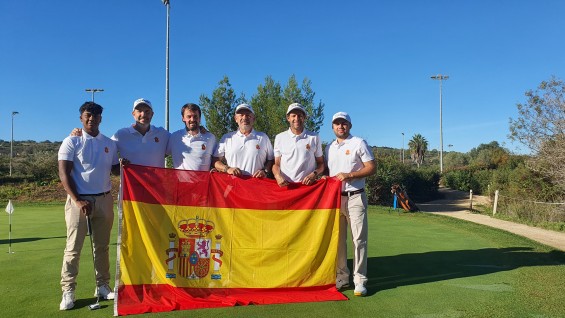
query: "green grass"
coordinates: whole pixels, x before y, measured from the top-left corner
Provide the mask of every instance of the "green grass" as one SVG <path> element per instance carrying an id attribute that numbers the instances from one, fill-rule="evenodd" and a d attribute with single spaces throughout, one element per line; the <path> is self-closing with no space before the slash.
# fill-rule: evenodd
<path id="1" fill-rule="evenodd" d="M 518 236 L 494 229 L 449 218 L 427 214 L 390 212 L 387 208 L 371 207 L 369 215 L 369 271 L 368 296 L 363 298 L 354 297 L 352 289 L 344 292 L 349 301 L 237 307 L 151 314 L 152 317 L 406 317 L 565 317 L 565 254 Z M 75 309 L 64 312 L 58 310 L 61 294 L 59 281 L 65 238 L 64 214 L 62 205 L 17 205 L 12 220 L 12 254 L 8 254 L 8 217 L 5 212 L 0 219 L 0 299 L 0 312 L 2 317 L 110 317 L 113 313 L 113 302 L 102 301 L 103 309 L 88 311 L 87 306 L 95 301 L 91 254 L 87 240 L 83 249 Z M 113 248 L 117 238 L 113 234 Z M 110 257 L 115 260 L 114 251 Z"/>

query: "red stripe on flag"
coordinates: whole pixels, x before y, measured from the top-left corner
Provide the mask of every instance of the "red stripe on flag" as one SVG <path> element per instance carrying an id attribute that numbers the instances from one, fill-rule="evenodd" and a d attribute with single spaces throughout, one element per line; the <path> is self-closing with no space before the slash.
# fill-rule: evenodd
<path id="1" fill-rule="evenodd" d="M 341 182 L 333 177 L 319 180 L 313 185 L 309 186 L 293 183 L 286 187 L 279 187 L 275 180 L 246 177 L 236 177 L 223 173 L 216 173 L 169 169 L 131 165 L 123 166 L 123 177 L 128 186 L 124 191 L 123 200 L 142 202 L 152 204 L 187 206 L 203 206 L 221 208 L 231 208 L 269 210 L 333 209 L 340 206 L 340 195 L 326 195 L 330 193 L 339 193 L 341 189 Z M 290 196 L 294 200 L 288 200 Z"/>
<path id="2" fill-rule="evenodd" d="M 339 292 L 334 285 L 312 287 L 267 289 L 249 288 L 225 288 L 209 289 L 181 288 L 160 284 L 158 285 L 131 285 L 121 286 L 118 291 L 119 295 L 118 302 L 118 315 L 124 315 L 181 310 L 206 308 L 227 307 L 238 305 L 253 305 L 276 304 L 294 302 L 310 302 L 348 300 L 345 296 Z M 171 299 L 175 300 L 174 304 Z"/>

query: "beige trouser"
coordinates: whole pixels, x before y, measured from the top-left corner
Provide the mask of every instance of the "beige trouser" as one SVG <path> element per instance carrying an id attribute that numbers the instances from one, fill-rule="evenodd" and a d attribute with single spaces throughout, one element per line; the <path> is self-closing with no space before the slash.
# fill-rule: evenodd
<path id="1" fill-rule="evenodd" d="M 92 212 L 90 216 L 94 249 L 94 265 L 96 276 L 96 283 L 98 287 L 109 283 L 110 279 L 109 262 L 109 249 L 110 235 L 113 223 L 114 214 L 113 207 L 113 199 L 111 194 L 96 196 L 81 196 L 81 198 L 92 202 L 93 206 Z M 87 229 L 86 216 L 79 210 L 74 201 L 73 202 L 68 195 L 65 207 L 65 218 L 67 230 L 67 238 L 66 245 L 61 273 L 61 285 L 63 291 L 74 291 L 76 287 L 76 280 L 79 270 L 79 263 L 81 252 L 87 233 Z"/>
<path id="2" fill-rule="evenodd" d="M 365 285 L 367 281 L 367 245 L 368 235 L 367 206 L 367 200 L 365 192 L 349 196 L 342 196 L 340 215 L 340 222 L 338 251 L 337 280 L 349 281 L 350 271 L 347 266 L 347 232 L 348 224 L 350 229 L 354 248 L 353 271 L 355 285 L 360 283 Z"/>

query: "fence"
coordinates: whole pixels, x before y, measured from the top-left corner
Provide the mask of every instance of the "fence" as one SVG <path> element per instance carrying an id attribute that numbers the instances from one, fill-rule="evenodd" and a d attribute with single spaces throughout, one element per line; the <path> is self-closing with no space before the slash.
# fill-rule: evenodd
<path id="1" fill-rule="evenodd" d="M 542 202 L 511 197 L 500 194 L 499 190 L 496 190 L 493 205 L 493 215 L 500 214 L 513 218 L 516 218 L 530 221 L 534 223 L 553 222 L 565 222 L 565 203 L 561 202 Z"/>

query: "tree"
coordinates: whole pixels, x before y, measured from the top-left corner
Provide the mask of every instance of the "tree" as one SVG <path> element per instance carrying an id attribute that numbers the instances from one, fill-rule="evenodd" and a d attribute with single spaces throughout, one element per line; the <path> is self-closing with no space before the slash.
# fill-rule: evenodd
<path id="1" fill-rule="evenodd" d="M 526 92 L 527 103 L 517 103 L 518 117 L 510 120 L 510 138 L 523 144 L 531 150 L 533 155 L 527 163 L 530 168 L 546 176 L 555 184 L 565 191 L 565 149 L 565 83 L 561 80 L 554 77 L 547 81 L 542 81 L 535 91 L 530 90 Z"/>
<path id="2" fill-rule="evenodd" d="M 218 86 L 212 93 L 211 98 L 203 94 L 200 97 L 200 105 L 206 122 L 206 126 L 209 131 L 215 135 L 218 139 L 226 133 L 237 129 L 238 127 L 234 119 L 235 108 L 238 104 L 246 102 L 244 95 L 237 97 L 231 85 L 227 76 L 224 76 L 222 80 L 218 82 Z"/>
<path id="3" fill-rule="evenodd" d="M 420 134 L 415 134 L 412 138 L 408 143 L 409 149 L 410 147 L 411 157 L 412 161 L 416 163 L 418 167 L 419 168 L 422 163 L 423 163 L 425 155 L 426 150 L 427 152 L 428 143 L 426 139 Z"/>
<path id="4" fill-rule="evenodd" d="M 305 124 L 306 129 L 316 132 L 320 130 L 324 117 L 323 113 L 324 105 L 320 100 L 316 106 L 314 100 L 315 94 L 311 87 L 311 81 L 305 77 L 300 88 L 299 87 L 294 74 L 289 79 L 286 86 L 283 89 L 279 83 L 274 81 L 271 76 L 266 77 L 264 85 L 259 85 L 256 94 L 252 96 L 251 104 L 256 114 L 256 122 L 255 126 L 257 130 L 265 132 L 273 142 L 276 135 L 289 128 L 286 119 L 286 110 L 289 105 L 296 102 L 300 103 L 306 110 L 308 114 Z"/>
<path id="5" fill-rule="evenodd" d="M 493 169 L 505 164 L 509 159 L 509 152 L 505 148 L 501 147 L 497 141 L 493 141 L 488 144 L 481 144 L 477 147 L 470 150 L 468 154 L 470 158 L 470 164 L 474 166 L 480 166 L 488 168 Z"/>

